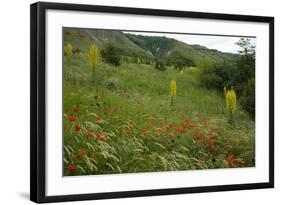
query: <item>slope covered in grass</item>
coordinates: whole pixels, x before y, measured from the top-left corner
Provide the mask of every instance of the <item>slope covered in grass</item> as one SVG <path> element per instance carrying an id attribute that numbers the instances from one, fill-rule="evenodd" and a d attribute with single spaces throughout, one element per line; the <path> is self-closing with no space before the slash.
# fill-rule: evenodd
<path id="1" fill-rule="evenodd" d="M 96 69 L 96 75 L 97 87 L 93 88 L 91 81 L 91 68 L 88 64 L 86 53 L 80 53 L 64 58 L 64 175 L 75 175 L 121 173 L 182 170 L 237 167 L 250 167 L 255 165 L 254 140 L 254 123 L 249 117 L 239 106 L 239 97 L 237 108 L 234 117 L 234 125 L 229 126 L 225 109 L 225 101 L 223 93 L 201 87 L 197 79 L 198 69 L 191 69 L 180 72 L 170 67 L 164 71 L 159 71 L 151 65 L 128 63 L 123 63 L 117 67 L 102 62 Z M 170 83 L 171 79 L 176 79 L 177 91 L 174 106 L 170 106 Z"/>

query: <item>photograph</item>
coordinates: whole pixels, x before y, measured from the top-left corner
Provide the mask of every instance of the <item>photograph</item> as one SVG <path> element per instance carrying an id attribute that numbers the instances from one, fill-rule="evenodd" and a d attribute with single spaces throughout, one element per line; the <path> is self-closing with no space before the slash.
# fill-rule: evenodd
<path id="1" fill-rule="evenodd" d="M 210 34 L 182 33 L 171 33 L 147 31 L 109 30 L 93 28 L 80 28 L 62 27 L 63 40 L 62 44 L 63 100 L 63 111 L 62 115 L 63 125 L 63 176 L 93 175 L 112 174 L 199 170 L 255 167 L 255 66 L 256 36 L 234 36 Z"/>

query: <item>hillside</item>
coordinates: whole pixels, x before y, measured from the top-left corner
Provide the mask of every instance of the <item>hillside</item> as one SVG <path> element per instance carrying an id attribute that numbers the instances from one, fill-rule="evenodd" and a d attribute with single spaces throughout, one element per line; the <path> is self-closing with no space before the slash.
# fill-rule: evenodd
<path id="1" fill-rule="evenodd" d="M 171 38 L 156 36 L 145 36 L 126 33 L 119 31 L 104 30 L 86 29 L 80 29 L 64 28 L 64 42 L 66 43 L 71 42 L 74 48 L 78 48 L 84 52 L 88 50 L 91 43 L 95 43 L 100 49 L 104 48 L 108 44 L 112 44 L 119 49 L 119 51 L 122 56 L 130 61 L 134 61 L 138 57 L 144 62 L 150 62 L 156 57 L 161 59 L 166 62 L 168 62 L 180 53 L 185 57 L 192 60 L 195 64 L 199 64 L 203 59 L 215 62 L 219 62 L 230 61 L 236 60 L 239 56 L 231 53 L 224 53 L 217 50 L 211 49 L 198 45 L 190 45 L 180 41 Z"/>
<path id="2" fill-rule="evenodd" d="M 83 52 L 87 52 L 91 44 L 94 43 L 101 49 L 105 47 L 108 44 L 112 44 L 119 49 L 120 55 L 132 58 L 133 57 L 140 56 L 143 58 L 152 59 L 153 55 L 149 51 L 145 50 L 138 46 L 128 38 L 120 31 L 99 30 L 87 29 L 80 29 L 64 28 L 64 42 L 72 44 L 74 48 L 79 48 Z"/>
<path id="3" fill-rule="evenodd" d="M 209 49 L 203 46 L 197 45 L 190 45 L 180 41 L 171 38 L 155 36 L 147 36 L 131 34 L 125 34 L 130 40 L 140 47 L 145 50 L 149 50 L 153 55 L 161 58 L 168 59 L 173 57 L 180 53 L 189 58 L 193 60 L 195 64 L 199 64 L 202 58 L 207 58 L 212 61 L 217 62 L 221 62 L 229 60 L 229 61 L 237 59 L 240 56 L 230 53 L 224 53 L 214 49 Z"/>

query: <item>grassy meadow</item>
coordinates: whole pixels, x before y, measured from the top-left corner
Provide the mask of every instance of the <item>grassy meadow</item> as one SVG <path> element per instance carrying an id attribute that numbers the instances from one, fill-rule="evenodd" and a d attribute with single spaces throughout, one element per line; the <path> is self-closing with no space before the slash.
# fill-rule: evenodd
<path id="1" fill-rule="evenodd" d="M 93 74 L 93 67 L 89 62 L 87 49 L 64 56 L 63 112 L 64 126 L 64 176 L 148 172 L 226 168 L 255 167 L 255 125 L 253 120 L 245 110 L 241 108 L 238 94 L 236 107 L 231 124 L 226 109 L 226 100 L 223 90 L 209 89 L 201 85 L 198 78 L 200 71 L 196 66 L 180 70 L 168 65 L 165 70 L 155 69 L 154 63 L 148 64 L 140 62 L 131 62 L 121 61 L 120 65 L 116 66 L 104 61 L 102 55 Z M 176 80 L 176 93 L 171 93 L 171 80 Z M 89 49 L 91 44 L 84 44 Z M 173 103 L 170 101 L 173 96 Z"/>

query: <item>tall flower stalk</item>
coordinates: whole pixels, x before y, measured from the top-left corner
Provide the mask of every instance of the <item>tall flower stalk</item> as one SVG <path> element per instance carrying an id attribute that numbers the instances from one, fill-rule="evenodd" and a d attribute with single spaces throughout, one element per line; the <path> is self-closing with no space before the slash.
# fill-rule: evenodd
<path id="1" fill-rule="evenodd" d="M 175 105 L 174 104 L 175 99 L 176 95 L 176 91 L 177 87 L 176 85 L 176 81 L 174 78 L 172 81 L 171 79 L 170 86 L 171 100 L 171 106 Z"/>
<path id="2" fill-rule="evenodd" d="M 92 44 L 89 50 L 88 54 L 89 60 L 88 58 L 89 62 L 89 63 L 92 67 L 92 84 L 95 88 L 97 87 L 96 76 L 96 68 L 98 64 L 99 64 L 101 60 L 101 56 L 100 52 L 98 48 L 95 44 Z"/>
<path id="3" fill-rule="evenodd" d="M 224 91 L 223 89 L 224 95 L 225 97 L 226 95 L 227 90 L 225 86 L 224 87 Z"/>
<path id="4" fill-rule="evenodd" d="M 233 124 L 234 120 L 233 122 L 233 115 L 236 109 L 236 100 L 237 102 L 236 97 L 237 99 L 236 94 L 236 92 L 232 89 L 227 91 L 226 92 L 225 96 L 226 100 L 226 110 L 229 117 L 229 123 L 232 124 Z"/>
<path id="5" fill-rule="evenodd" d="M 73 49 L 71 44 L 69 43 L 65 45 L 64 48 L 64 54 L 67 56 L 71 56 L 73 53 L 72 49 L 73 51 Z"/>

